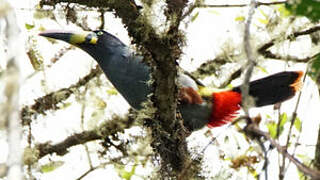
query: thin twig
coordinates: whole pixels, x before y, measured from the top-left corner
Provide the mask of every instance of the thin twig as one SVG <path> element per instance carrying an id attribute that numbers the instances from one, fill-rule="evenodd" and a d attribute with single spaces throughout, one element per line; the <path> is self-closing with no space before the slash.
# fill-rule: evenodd
<path id="1" fill-rule="evenodd" d="M 200 152 L 190 158 L 193 159 L 191 160 L 198 159 L 200 155 L 204 154 L 207 148 L 215 142 L 219 136 L 223 134 L 223 133 L 227 131 L 222 131 L 222 132 L 214 137 L 212 137 L 208 144 L 203 148 L 202 149 Z M 225 129 L 228 129 L 235 124 L 242 120 L 247 119 L 247 117 L 245 116 L 241 116 L 231 122 Z M 191 161 L 182 172 L 180 175 L 183 177 L 183 175 L 185 175 L 186 168 L 187 169 L 189 169 L 192 163 Z"/>
<path id="2" fill-rule="evenodd" d="M 320 52 L 315 54 L 314 55 L 302 58 L 299 58 L 295 56 L 286 55 L 286 56 L 281 55 L 272 53 L 270 50 L 265 50 L 267 51 L 264 51 L 262 55 L 266 58 L 275 59 L 273 60 L 289 61 L 300 63 L 307 63 L 314 58 L 320 54 Z"/>
<path id="3" fill-rule="evenodd" d="M 120 117 L 116 116 L 111 120 L 109 120 L 103 123 L 98 127 L 96 129 L 85 131 L 78 133 L 76 133 L 66 138 L 62 141 L 58 143 L 54 144 L 50 144 L 49 142 L 38 144 L 35 147 L 38 152 L 39 152 L 39 156 L 38 157 L 39 159 L 49 154 L 51 154 L 55 153 L 60 156 L 65 155 L 70 147 L 78 145 L 87 143 L 88 142 L 96 140 L 102 140 L 106 137 L 116 134 L 123 131 L 123 130 L 131 127 L 135 121 L 133 120 L 131 116 L 122 118 Z"/>
<path id="4" fill-rule="evenodd" d="M 250 5 L 248 4 L 202 4 L 200 0 L 196 0 L 193 4 L 190 5 L 187 11 L 183 14 L 181 19 L 183 19 L 188 16 L 192 13 L 194 9 L 199 8 L 229 8 L 246 7 Z M 259 6 L 265 5 L 263 6 L 277 5 L 286 3 L 288 1 L 280 1 L 276 2 L 256 2 L 256 6 L 258 7 Z"/>
<path id="5" fill-rule="evenodd" d="M 320 126 L 319 124 L 318 130 L 318 134 L 317 141 L 315 149 L 315 156 L 314 161 L 314 165 L 320 172 Z"/>
<path id="6" fill-rule="evenodd" d="M 296 103 L 295 108 L 292 115 L 290 122 L 291 122 L 288 135 L 287 137 L 286 146 L 287 147 L 289 143 L 292 129 L 293 126 L 297 116 L 297 111 L 300 103 L 302 92 L 303 91 L 299 92 L 298 98 Z M 304 75 L 303 80 L 304 83 L 307 75 L 307 71 Z"/>
<path id="7" fill-rule="evenodd" d="M 250 27 L 253 15 L 255 11 L 256 5 L 256 4 L 255 0 L 251 0 L 250 6 L 248 14 L 248 19 L 245 25 L 244 42 L 244 47 L 246 55 L 248 59 L 247 64 L 247 69 L 243 83 L 242 87 L 241 85 L 242 102 L 242 106 L 246 116 L 249 117 L 249 113 L 248 110 L 250 101 L 249 98 L 249 82 L 255 65 L 255 61 L 253 55 L 251 46 L 250 41 Z"/>
<path id="8" fill-rule="evenodd" d="M 201 64 L 195 71 L 191 72 L 192 76 L 193 76 L 198 79 L 202 79 L 206 77 L 211 76 L 221 69 L 220 67 L 228 63 L 232 63 L 233 62 L 227 59 L 228 58 L 221 57 L 217 57 L 213 59 L 206 60 L 206 62 Z"/>
<path id="9" fill-rule="evenodd" d="M 63 88 L 56 91 L 48 94 L 35 100 L 35 103 L 31 105 L 23 107 L 20 114 L 22 121 L 22 125 L 27 125 L 36 114 L 44 114 L 47 112 L 46 111 L 54 109 L 59 109 L 58 108 L 57 104 L 69 98 L 74 92 L 75 91 L 77 91 L 79 87 L 83 86 L 89 82 L 92 79 L 98 76 L 102 73 L 101 69 L 97 66 L 93 69 L 91 69 L 90 73 L 82 78 L 76 83 L 72 85 L 67 88 Z"/>
<path id="10" fill-rule="evenodd" d="M 88 89 L 88 84 L 86 84 L 83 93 L 80 94 L 80 100 L 82 104 L 81 109 L 81 114 L 80 119 L 81 117 L 81 130 L 83 131 L 85 130 L 84 125 L 85 112 L 86 106 L 86 96 Z M 84 146 L 85 150 L 89 165 L 90 168 L 93 168 L 91 157 L 89 151 L 88 145 L 86 143 L 82 146 Z"/>
<path id="11" fill-rule="evenodd" d="M 252 123 L 247 126 L 246 127 L 245 132 L 247 132 L 249 134 L 254 134 L 257 136 L 255 137 L 260 136 L 265 138 L 270 142 L 273 147 L 276 147 L 277 151 L 282 154 L 287 158 L 293 163 L 295 164 L 298 169 L 306 175 L 312 177 L 310 178 L 319 179 L 320 175 L 320 171 L 315 170 L 308 167 L 302 163 L 292 155 L 287 152 L 286 148 L 282 147 L 278 142 L 271 138 L 270 134 L 269 134 L 266 132 L 262 131 L 253 123 Z"/>
<path id="12" fill-rule="evenodd" d="M 227 80 L 220 84 L 218 88 L 224 88 L 228 85 L 235 79 L 236 79 L 241 76 L 241 73 L 243 68 L 241 68 L 243 67 L 239 68 L 230 75 L 227 79 Z"/>
<path id="13" fill-rule="evenodd" d="M 79 177 L 75 180 L 81 180 L 82 179 L 90 173 L 97 169 L 102 168 L 111 163 L 109 162 L 105 163 L 103 163 L 98 165 L 98 166 L 91 167 Z"/>
<path id="14" fill-rule="evenodd" d="M 263 169 L 265 173 L 265 180 L 268 180 L 268 167 L 269 163 L 267 155 L 268 155 L 268 152 L 265 147 L 261 139 L 257 139 L 257 141 L 259 145 L 260 146 L 262 151 L 264 155 L 264 162 L 262 170 Z"/>
<path id="15" fill-rule="evenodd" d="M 73 49 L 75 49 L 75 47 L 70 45 L 65 47 L 64 47 L 60 49 L 57 53 L 55 53 L 53 58 L 50 59 L 51 64 L 52 63 L 56 63 L 59 59 L 60 61 L 60 58 L 68 52 Z"/>
<path id="16" fill-rule="evenodd" d="M 28 134 L 27 136 L 28 148 L 31 148 L 32 144 L 32 130 L 31 121 L 28 125 Z M 27 165 L 27 173 L 29 177 L 29 179 L 32 179 L 33 178 L 32 171 L 32 165 L 33 164 L 29 163 Z"/>
<path id="17" fill-rule="evenodd" d="M 105 11 L 102 7 L 100 10 L 99 8 L 100 16 L 101 24 L 100 25 L 100 29 L 104 29 L 105 23 L 105 18 L 104 14 L 105 16 Z"/>
<path id="18" fill-rule="evenodd" d="M 217 139 L 220 136 L 227 131 L 222 131 L 222 132 L 214 137 L 211 138 L 211 139 L 205 147 L 198 153 L 191 157 L 192 160 L 195 160 L 199 158 L 201 154 L 202 155 L 203 155 L 208 147 L 214 143 Z M 232 126 L 240 121 L 249 118 L 245 116 L 241 116 L 231 122 L 225 129 L 229 129 Z M 182 171 L 180 174 L 179 178 L 178 178 L 179 180 L 184 178 L 184 174 L 185 175 L 187 170 L 191 167 L 193 161 L 191 161 Z"/>
<path id="19" fill-rule="evenodd" d="M 292 116 L 290 122 L 289 132 L 288 132 L 285 148 L 287 149 L 289 145 L 292 131 L 293 126 L 295 123 L 297 115 L 297 111 L 300 103 L 302 92 L 303 91 L 300 91 L 298 97 L 295 107 L 294 112 L 293 110 Z M 287 167 L 287 168 L 284 168 L 285 166 L 285 161 L 283 158 L 282 167 L 283 165 L 284 170 L 282 175 L 284 178 L 284 174 L 285 174 L 287 169 L 289 165 L 289 163 Z M 308 68 L 306 68 L 306 71 L 303 78 L 303 82 L 304 84 L 307 74 Z"/>
<path id="20" fill-rule="evenodd" d="M 217 5 L 209 4 L 211 5 L 205 4 L 201 4 L 196 7 L 198 8 L 225 8 L 242 7 L 246 7 L 250 5 L 251 4 L 227 4 Z M 283 4 L 287 2 L 287 1 L 270 2 L 266 3 L 267 2 L 261 2 L 257 1 L 255 4 L 256 7 L 264 5 L 266 6 L 273 5 Z"/>
<path id="21" fill-rule="evenodd" d="M 313 33 L 316 32 L 320 31 L 320 25 L 317 25 L 305 30 L 297 32 L 295 32 L 286 36 L 284 39 L 288 40 L 292 40 L 300 36 L 304 35 L 308 35 Z M 264 56 L 270 56 L 268 57 L 273 58 L 271 53 L 268 49 L 273 46 L 278 39 L 283 39 L 283 37 L 281 35 L 280 37 L 271 39 L 268 43 L 266 43 L 258 49 L 258 52 Z"/>
<path id="22" fill-rule="evenodd" d="M 277 110 L 278 114 L 278 120 L 276 132 L 276 138 L 279 139 L 280 133 L 281 119 L 281 105 L 283 104 L 279 103 L 277 103 L 279 104 L 274 106 L 277 106 L 278 112 Z"/>
<path id="23" fill-rule="evenodd" d="M 282 156 L 282 162 L 280 162 L 281 156 L 280 158 L 280 154 L 278 154 L 278 158 L 279 170 L 279 178 L 280 180 L 284 178 L 285 162 L 285 158 L 286 157 Z M 281 102 L 278 109 L 278 120 L 277 127 L 276 138 L 278 141 L 280 134 L 280 130 L 281 126 L 280 128 L 282 122 L 281 113 Z"/>

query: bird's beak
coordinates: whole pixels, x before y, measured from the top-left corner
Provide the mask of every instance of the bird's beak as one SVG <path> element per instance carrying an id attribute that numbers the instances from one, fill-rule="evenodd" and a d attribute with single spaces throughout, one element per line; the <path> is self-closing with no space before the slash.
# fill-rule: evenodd
<path id="1" fill-rule="evenodd" d="M 39 33 L 40 37 L 41 36 L 47 37 L 64 41 L 73 45 L 77 45 L 76 46 L 83 44 L 97 44 L 98 39 L 97 35 L 93 32 L 87 31 L 77 32 L 69 31 L 51 30 L 49 30 Z"/>

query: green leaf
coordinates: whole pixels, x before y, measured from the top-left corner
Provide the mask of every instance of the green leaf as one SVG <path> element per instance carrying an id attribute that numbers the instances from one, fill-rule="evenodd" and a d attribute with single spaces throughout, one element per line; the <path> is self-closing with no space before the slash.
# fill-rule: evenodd
<path id="1" fill-rule="evenodd" d="M 319 79 L 320 73 L 320 54 L 317 56 L 316 56 L 312 63 L 311 68 L 311 69 L 308 74 L 314 81 L 317 81 L 318 77 Z"/>
<path id="2" fill-rule="evenodd" d="M 197 18 L 199 16 L 199 12 L 195 12 L 197 13 L 191 17 L 191 22 L 194 22 Z"/>
<path id="3" fill-rule="evenodd" d="M 280 17 L 287 17 L 292 14 L 290 12 L 288 9 L 287 10 L 284 4 L 281 4 L 277 6 L 279 8 L 277 8 L 280 14 Z"/>
<path id="4" fill-rule="evenodd" d="M 305 154 L 296 154 L 296 158 L 297 156 L 301 162 L 302 161 L 303 164 L 309 164 L 314 160 L 311 158 L 307 156 L 309 155 Z M 306 178 L 304 173 L 301 173 L 301 171 L 298 171 L 299 179 L 303 180 L 308 179 Z"/>
<path id="5" fill-rule="evenodd" d="M 267 124 L 267 126 L 269 130 L 269 132 L 272 138 L 274 138 L 279 137 L 282 133 L 284 129 L 284 126 L 288 120 L 287 114 L 285 113 L 283 113 L 281 114 L 279 119 L 280 123 L 275 123 L 274 121 L 270 122 L 273 124 Z M 279 128 L 279 134 L 277 134 L 277 128 Z M 279 127 L 278 126 L 279 124 Z"/>
<path id="6" fill-rule="evenodd" d="M 52 161 L 47 164 L 43 165 L 40 167 L 40 171 L 43 173 L 46 173 L 51 172 L 60 167 L 65 163 L 62 161 Z"/>
<path id="7" fill-rule="evenodd" d="M 266 116 L 267 119 L 272 119 L 272 118 L 268 113 Z"/>
<path id="8" fill-rule="evenodd" d="M 117 95 L 118 93 L 118 91 L 114 88 L 110 88 L 112 89 L 108 89 L 107 92 L 108 95 Z"/>
<path id="9" fill-rule="evenodd" d="M 303 163 L 307 164 L 309 163 L 314 159 L 310 158 L 307 154 L 298 154 L 296 155 Z"/>
<path id="10" fill-rule="evenodd" d="M 298 176 L 299 176 L 299 180 L 303 180 L 307 179 L 304 173 L 302 172 L 297 168 Z"/>
<path id="11" fill-rule="evenodd" d="M 300 132 L 301 132 L 302 128 L 302 120 L 301 122 L 300 118 L 297 117 L 295 120 L 294 125 L 296 129 Z"/>
<path id="12" fill-rule="evenodd" d="M 280 116 L 280 129 L 282 127 L 283 129 L 284 124 L 287 122 L 288 118 L 286 113 L 282 113 Z"/>
<path id="13" fill-rule="evenodd" d="M 34 24 L 30 24 L 26 23 L 25 26 L 26 29 L 29 30 L 33 29 L 35 26 Z"/>
<path id="14" fill-rule="evenodd" d="M 237 16 L 235 19 L 235 21 L 240 21 L 241 22 L 245 21 L 245 17 L 243 16 Z"/>
<path id="15" fill-rule="evenodd" d="M 269 22 L 269 20 L 267 19 L 258 18 L 258 21 L 262 24 L 267 25 Z"/>
<path id="16" fill-rule="evenodd" d="M 267 69 L 261 66 L 257 66 L 258 69 L 265 73 L 268 73 Z"/>
<path id="17" fill-rule="evenodd" d="M 277 132 L 277 125 L 274 121 L 270 121 L 272 122 L 267 123 L 267 127 L 271 137 L 274 138 L 276 138 Z"/>
<path id="18" fill-rule="evenodd" d="M 292 14 L 300 16 L 305 16 L 311 20 L 314 21 L 318 21 L 320 18 L 320 1 L 318 0 L 300 0 L 298 1 L 290 1 L 286 3 L 286 7 Z"/>
<path id="19" fill-rule="evenodd" d="M 95 106 L 100 110 L 102 110 L 106 108 L 107 107 L 107 103 L 101 98 L 100 97 L 96 97 L 94 100 Z"/>
<path id="20" fill-rule="evenodd" d="M 261 9 L 259 9 L 259 12 L 266 18 L 264 19 L 268 19 L 268 15 Z"/>
<path id="21" fill-rule="evenodd" d="M 260 13 L 262 14 L 264 18 L 258 18 L 258 21 L 263 24 L 265 24 L 265 25 L 269 23 L 269 18 L 267 14 L 261 9 L 259 9 Z"/>
<path id="22" fill-rule="evenodd" d="M 131 169 L 130 171 L 126 171 L 124 167 L 125 166 L 117 166 L 117 170 L 120 177 L 126 180 L 130 180 L 131 178 L 135 173 L 136 167 L 138 165 L 134 164 Z"/>
<path id="23" fill-rule="evenodd" d="M 320 55 L 318 55 L 312 65 L 312 68 L 317 71 L 319 72 L 320 70 Z"/>

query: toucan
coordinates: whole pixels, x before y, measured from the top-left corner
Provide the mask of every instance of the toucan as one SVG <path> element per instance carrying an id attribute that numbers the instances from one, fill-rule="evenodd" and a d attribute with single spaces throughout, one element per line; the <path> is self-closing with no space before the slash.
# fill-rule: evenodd
<path id="1" fill-rule="evenodd" d="M 115 36 L 103 30 L 74 32 L 75 31 L 57 31 L 49 30 L 38 35 L 64 41 L 77 47 L 88 53 L 99 65 L 106 76 L 120 94 L 124 97 L 131 107 L 137 110 L 143 109 L 142 102 L 146 101 L 149 94 L 153 92 L 149 82 L 151 70 L 150 66 L 143 62 L 143 57 L 132 50 Z M 205 126 L 212 128 L 224 125 L 231 121 L 236 117 L 241 105 L 241 90 L 240 86 L 231 89 L 218 92 L 213 91 L 209 88 L 202 85 L 185 73 L 179 72 L 177 78 L 177 82 L 179 89 L 179 98 L 178 109 L 181 114 L 184 121 L 184 126 L 191 131 L 197 130 Z M 255 106 L 257 107 L 275 104 L 290 99 L 301 87 L 301 79 L 303 75 L 303 71 L 283 71 L 249 83 L 249 95 L 253 97 Z"/>

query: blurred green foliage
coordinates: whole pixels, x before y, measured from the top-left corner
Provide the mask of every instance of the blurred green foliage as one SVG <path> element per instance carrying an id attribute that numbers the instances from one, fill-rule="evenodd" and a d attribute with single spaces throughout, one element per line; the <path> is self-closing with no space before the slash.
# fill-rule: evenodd
<path id="1" fill-rule="evenodd" d="M 319 20 L 320 18 L 320 1 L 316 0 L 295 0 L 293 1 L 288 1 L 290 2 L 286 3 L 286 7 L 293 15 L 304 16 L 308 18 L 314 22 Z"/>

